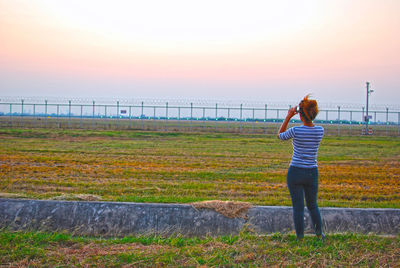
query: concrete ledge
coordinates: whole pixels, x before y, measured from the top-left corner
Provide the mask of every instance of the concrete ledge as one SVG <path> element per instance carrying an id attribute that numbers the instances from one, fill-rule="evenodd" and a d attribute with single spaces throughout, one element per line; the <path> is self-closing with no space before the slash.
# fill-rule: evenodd
<path id="1" fill-rule="evenodd" d="M 7 228 L 11 230 L 33 230 L 67 232 L 82 235 L 121 236 L 139 234 L 159 234 L 163 235 L 180 234 L 187 236 L 222 235 L 237 234 L 245 227 L 261 234 L 265 233 L 284 232 L 293 230 L 292 207 L 257 206 L 248 210 L 247 219 L 226 217 L 212 210 L 206 209 L 196 209 L 189 205 L 179 204 L 160 204 L 138 203 L 103 202 L 61 201 L 10 199 L 0 199 L 0 228 Z M 345 232 L 387 234 L 395 235 L 400 233 L 400 209 L 368 209 L 346 208 L 320 208 L 326 233 Z M 305 218 L 306 231 L 311 232 L 311 221 L 306 209 Z"/>

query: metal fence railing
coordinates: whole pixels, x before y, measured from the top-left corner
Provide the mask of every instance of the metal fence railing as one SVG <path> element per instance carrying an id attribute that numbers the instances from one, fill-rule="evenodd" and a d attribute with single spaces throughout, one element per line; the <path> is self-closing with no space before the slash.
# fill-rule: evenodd
<path id="1" fill-rule="evenodd" d="M 147 105 L 143 102 L 135 105 L 121 104 L 117 102 L 113 104 L 98 104 L 94 102 L 86 104 L 75 104 L 70 101 L 66 103 L 27 103 L 22 100 L 19 102 L 0 102 L 0 127 L 35 127 L 58 128 L 103 129 L 130 129 L 176 131 L 202 131 L 225 132 L 256 133 L 274 134 L 285 117 L 288 108 L 271 108 L 266 105 L 262 107 L 245 107 L 241 104 L 237 106 L 227 107 L 216 104 L 212 106 L 192 105 L 169 105 L 167 101 L 164 105 Z M 328 135 L 361 135 L 366 134 L 386 136 L 400 136 L 400 111 L 391 111 L 387 108 L 383 111 L 368 111 L 372 118 L 368 123 L 364 122 L 365 113 L 363 108 L 359 110 L 349 110 L 341 109 L 339 105 L 337 109 L 321 109 L 314 122 L 323 125 Z M 290 123 L 301 124 L 299 120 L 293 119 Z"/>

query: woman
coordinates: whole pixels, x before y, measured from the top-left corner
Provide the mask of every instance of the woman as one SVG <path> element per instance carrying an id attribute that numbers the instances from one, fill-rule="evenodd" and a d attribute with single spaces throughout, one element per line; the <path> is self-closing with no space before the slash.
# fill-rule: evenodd
<path id="1" fill-rule="evenodd" d="M 310 100 L 308 94 L 300 103 L 298 107 L 290 108 L 286 117 L 279 130 L 278 138 L 282 140 L 293 139 L 293 155 L 287 175 L 287 182 L 293 206 L 293 216 L 296 233 L 298 239 L 304 238 L 304 196 L 305 198 L 307 207 L 310 213 L 314 229 L 316 234 L 321 240 L 325 237 L 322 231 L 322 222 L 317 202 L 318 180 L 317 153 L 320 142 L 324 134 L 324 129 L 320 126 L 316 126 L 312 123 L 318 113 L 318 106 L 316 100 Z M 287 126 L 291 118 L 299 112 L 302 125 L 293 127 L 287 130 Z"/>

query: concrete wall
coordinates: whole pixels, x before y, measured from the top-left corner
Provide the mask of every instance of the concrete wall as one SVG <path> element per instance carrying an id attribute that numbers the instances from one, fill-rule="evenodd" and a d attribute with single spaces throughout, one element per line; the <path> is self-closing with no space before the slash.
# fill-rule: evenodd
<path id="1" fill-rule="evenodd" d="M 248 228 L 258 233 L 286 232 L 293 230 L 292 207 L 283 207 L 261 206 L 250 208 L 247 214 L 247 219 L 226 217 L 212 210 L 206 209 L 196 209 L 189 205 L 177 204 L 159 204 L 137 203 L 62 201 L 7 199 L 0 199 L 0 228 L 7 228 L 11 230 L 34 230 L 68 232 L 73 234 L 86 235 L 117 236 L 140 234 L 150 234 L 154 233 L 163 235 L 176 234 L 181 234 L 186 236 L 221 235 L 237 234 L 244 228 Z M 320 208 L 326 233 L 339 232 L 374 233 L 383 234 L 400 234 L 400 209 L 364 209 L 342 208 Z M 311 232 L 311 219 L 306 211 L 305 216 L 306 231 Z"/>

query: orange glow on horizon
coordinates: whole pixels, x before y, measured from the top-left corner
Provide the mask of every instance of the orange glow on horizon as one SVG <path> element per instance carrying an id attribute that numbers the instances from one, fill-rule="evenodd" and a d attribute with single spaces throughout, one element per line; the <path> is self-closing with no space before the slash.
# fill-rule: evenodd
<path id="1" fill-rule="evenodd" d="M 39 1 L 0 2 L 0 64 L 9 71 L 25 72 L 76 77 L 104 78 L 129 80 L 142 79 L 158 79 L 162 81 L 207 81 L 211 83 L 267 84 L 272 81 L 296 80 L 322 81 L 326 79 L 349 79 L 353 77 L 360 79 L 370 74 L 378 77 L 393 76 L 400 68 L 400 35 L 393 35 L 400 27 L 398 13 L 400 2 L 356 1 L 297 1 L 256 1 L 252 4 L 242 1 L 222 1 L 210 9 L 211 2 L 207 0 L 202 4 L 185 1 L 173 0 L 167 4 L 163 1 L 150 1 L 146 4 L 139 2 L 118 0 L 111 7 L 110 2 L 94 1 Z"/>

